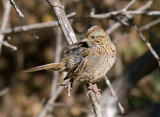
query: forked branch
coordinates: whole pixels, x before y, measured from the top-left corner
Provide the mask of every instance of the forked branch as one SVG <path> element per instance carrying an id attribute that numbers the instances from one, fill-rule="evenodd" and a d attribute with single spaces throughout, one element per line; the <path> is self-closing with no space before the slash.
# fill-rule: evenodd
<path id="1" fill-rule="evenodd" d="M 59 0 L 47 0 L 47 1 L 55 13 L 58 21 L 60 25 L 61 29 L 62 27 L 63 33 L 64 33 L 67 40 L 69 44 L 73 44 L 73 43 L 77 42 L 77 40 L 74 32 L 73 31 L 73 30 L 66 15 L 64 11 L 64 7 L 63 6 L 60 2 Z M 96 117 L 106 117 L 105 114 L 102 101 L 101 96 L 102 95 L 98 95 L 93 92 L 92 91 L 89 95 L 90 101 L 91 99 L 92 104 Z"/>

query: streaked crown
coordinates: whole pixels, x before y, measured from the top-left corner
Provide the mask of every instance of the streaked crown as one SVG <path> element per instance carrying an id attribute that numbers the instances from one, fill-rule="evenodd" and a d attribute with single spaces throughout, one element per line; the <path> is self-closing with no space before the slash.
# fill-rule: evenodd
<path id="1" fill-rule="evenodd" d="M 95 26 L 91 26 L 93 27 L 89 28 L 86 34 L 86 37 L 93 36 L 108 36 L 108 35 L 103 29 L 103 28 L 97 25 Z"/>
<path id="2" fill-rule="evenodd" d="M 97 26 L 91 26 L 93 27 L 89 28 L 86 34 L 86 38 L 91 42 L 101 45 L 106 45 L 111 43 L 111 41 L 109 35 L 104 31 L 102 27 L 95 25 Z"/>

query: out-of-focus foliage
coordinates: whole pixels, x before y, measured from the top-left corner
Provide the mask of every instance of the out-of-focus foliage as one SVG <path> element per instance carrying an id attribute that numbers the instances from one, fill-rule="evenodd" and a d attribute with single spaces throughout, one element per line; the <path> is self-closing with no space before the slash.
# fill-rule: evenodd
<path id="1" fill-rule="evenodd" d="M 1 55 L 0 56 L 0 91 L 8 87 L 9 91 L 0 97 L 0 117 L 32 117 L 38 115 L 43 109 L 43 108 L 50 96 L 52 77 L 52 71 L 43 71 L 32 73 L 22 73 L 23 70 L 36 66 L 53 62 L 55 58 L 55 52 L 57 31 L 57 27 L 27 32 L 22 32 L 5 36 L 5 40 L 11 39 L 8 42 L 18 47 L 18 51 L 13 51 L 9 48 L 3 46 Z M 88 28 L 94 25 L 101 25 L 105 29 L 112 26 L 115 21 L 111 19 L 96 19 L 88 17 L 92 8 L 95 8 L 96 13 L 104 13 L 122 9 L 130 0 L 121 1 L 123 0 L 60 0 L 65 7 L 66 15 L 72 12 L 76 12 L 76 16 L 71 18 L 72 26 L 80 33 L 76 33 L 77 37 L 80 39 L 85 36 L 85 33 Z M 107 75 L 113 80 L 118 76 L 134 61 L 148 50 L 145 44 L 140 39 L 135 30 L 129 26 L 123 26 L 116 30 L 110 35 L 117 48 L 117 60 L 113 68 Z M 75 83 L 71 92 L 71 97 L 68 97 L 65 89 L 56 100 L 53 117 L 85 117 L 91 107 L 90 101 L 86 95 L 86 88 L 83 83 L 75 82 Z M 51 21 L 56 21 L 56 17 L 54 16 L 53 12 L 48 4 L 45 0 L 15 0 L 15 3 L 25 16 L 24 18 L 20 18 L 14 8 L 11 9 L 8 28 L 12 27 L 32 24 Z M 127 109 L 131 111 L 140 108 L 148 103 L 149 101 L 160 102 L 160 70 L 157 69 L 149 75 L 142 79 L 130 93 L 128 98 L 130 106 L 131 107 Z M 144 33 L 147 39 L 153 44 L 157 43 L 160 39 L 159 29 L 160 31 L 160 25 L 156 25 Z M 153 17 L 142 15 L 137 15 L 134 19 L 135 23 L 141 26 L 150 22 L 158 18 L 158 16 Z M 144 4 L 146 0 L 136 1 L 131 7 L 130 9 L 135 9 Z M 150 10 L 159 10 L 160 0 L 155 0 Z M 4 10 L 4 7 L 1 0 L 0 3 L 0 20 L 1 22 Z M 98 84 L 98 87 L 103 89 L 106 85 L 102 79 Z M 62 45 L 63 49 L 67 46 L 67 43 L 64 36 Z M 62 75 L 60 73 L 59 82 L 62 82 Z M 63 51 L 62 56 L 63 58 Z"/>

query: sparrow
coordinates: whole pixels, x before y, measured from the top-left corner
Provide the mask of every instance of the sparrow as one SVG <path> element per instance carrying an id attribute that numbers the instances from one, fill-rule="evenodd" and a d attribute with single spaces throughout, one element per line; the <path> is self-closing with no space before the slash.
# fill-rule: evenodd
<path id="1" fill-rule="evenodd" d="M 66 48 L 64 54 L 64 58 L 59 62 L 61 63 L 52 63 L 40 66 L 35 67 L 24 71 L 25 72 L 33 72 L 43 70 L 48 70 L 61 71 L 68 72 L 67 76 L 63 80 L 69 79 L 73 82 L 75 80 L 84 82 L 88 84 L 95 93 L 99 92 L 91 85 L 97 82 L 105 76 L 106 74 L 111 68 L 115 62 L 116 58 L 116 48 L 114 44 L 112 42 L 109 36 L 103 28 L 99 26 L 91 26 L 93 27 L 89 28 L 86 34 L 86 38 L 83 40 L 76 43 L 74 43 L 70 45 Z"/>

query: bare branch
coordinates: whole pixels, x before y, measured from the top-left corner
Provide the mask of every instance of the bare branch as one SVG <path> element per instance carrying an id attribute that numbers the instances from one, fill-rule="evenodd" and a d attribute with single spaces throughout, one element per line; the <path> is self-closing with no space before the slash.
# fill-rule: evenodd
<path id="1" fill-rule="evenodd" d="M 117 22 L 115 23 L 111 26 L 111 27 L 106 30 L 107 33 L 110 34 L 119 27 L 122 25 L 118 22 Z"/>
<path id="2" fill-rule="evenodd" d="M 72 29 L 65 13 L 63 9 L 63 7 L 60 3 L 59 1 L 55 0 L 56 1 L 48 0 L 47 0 L 49 4 L 52 8 L 54 10 L 59 22 L 61 27 L 64 27 L 62 28 L 65 35 L 67 39 L 69 44 L 71 44 L 75 42 L 77 42 L 75 35 Z M 51 97 L 43 110 L 39 116 L 40 117 L 44 117 L 47 111 L 51 109 L 50 108 L 51 105 L 53 110 L 53 107 L 55 100 L 58 96 L 64 87 L 58 87 L 58 89 L 56 91 L 56 96 L 55 94 L 51 96 Z M 68 29 L 70 28 L 71 30 Z M 69 30 L 70 32 L 67 31 Z"/>
<path id="3" fill-rule="evenodd" d="M 6 88 L 0 91 L 0 97 L 4 95 L 9 92 L 10 89 L 8 88 Z"/>
<path id="4" fill-rule="evenodd" d="M 106 111 L 104 109 L 102 101 L 102 98 L 100 94 L 96 94 L 91 90 L 90 94 L 89 92 L 89 97 L 91 101 L 92 105 L 95 115 L 95 117 L 108 117 L 106 115 Z M 89 86 L 87 85 L 88 90 L 90 90 Z M 97 88 L 97 85 L 95 85 L 93 86 Z"/>
<path id="5" fill-rule="evenodd" d="M 56 63 L 60 62 L 60 58 L 62 49 L 62 32 L 60 28 L 58 26 L 57 29 L 58 27 L 57 33 L 56 46 L 55 59 L 55 63 Z M 57 82 L 58 78 L 58 73 L 59 72 L 55 71 L 53 73 L 53 78 L 51 92 L 51 96 L 53 96 L 56 91 Z"/>
<path id="6" fill-rule="evenodd" d="M 64 6 L 62 6 L 60 2 L 58 1 L 60 0 L 47 0 L 47 1 L 51 7 L 54 11 L 58 20 L 59 23 L 68 42 L 70 44 L 77 42 L 77 40 L 72 28 L 67 17 L 66 16 L 65 12 L 64 11 Z"/>
<path id="7" fill-rule="evenodd" d="M 112 16 L 124 15 L 129 18 L 132 17 L 129 15 L 138 15 L 143 14 L 151 16 L 154 15 L 160 15 L 160 11 L 147 11 L 133 10 L 125 11 L 123 8 L 122 10 L 109 12 L 110 13 L 98 14 L 94 14 L 94 10 L 93 9 L 90 15 L 91 18 L 101 19 L 106 18 L 108 18 Z"/>
<path id="8" fill-rule="evenodd" d="M 106 83 L 110 89 L 111 92 L 116 101 L 117 101 L 118 105 L 119 108 L 122 114 L 125 112 L 124 108 L 118 99 L 118 98 L 109 80 L 106 75 L 105 78 Z"/>
<path id="9" fill-rule="evenodd" d="M 53 21 L 51 22 L 39 23 L 35 24 L 20 26 L 19 26 L 12 28 L 7 29 L 2 32 L 2 34 L 7 35 L 8 34 L 15 33 L 24 32 L 36 30 L 43 29 L 51 27 L 58 26 L 58 22 L 57 21 Z"/>
<path id="10" fill-rule="evenodd" d="M 0 52 L 1 54 L 2 42 L 3 44 L 4 34 L 3 36 L 2 31 L 6 29 L 8 23 L 10 10 L 11 9 L 11 5 L 7 2 L 4 0 L 3 1 L 5 6 L 5 10 L 3 16 L 2 17 L 2 21 L 0 29 L 0 43 L 1 41 L 0 46 Z"/>
<path id="11" fill-rule="evenodd" d="M 7 35 L 13 33 L 24 32 L 36 30 L 42 29 L 49 28 L 56 26 L 58 26 L 58 22 L 57 21 L 53 21 L 51 22 L 39 23 L 35 24 L 20 26 L 19 26 L 12 28 L 6 29 L 2 31 L 2 34 Z M 67 15 L 68 19 L 69 18 L 75 15 L 77 13 L 73 12 L 72 13 Z"/>
<path id="12" fill-rule="evenodd" d="M 160 15 L 160 11 L 135 11 L 129 10 L 131 11 L 122 12 L 122 15 L 138 15 L 143 14 L 151 16 L 154 15 Z"/>
<path id="13" fill-rule="evenodd" d="M 50 98 L 42 111 L 38 116 L 39 117 L 44 117 L 47 112 L 50 108 L 50 106 L 54 105 L 54 103 L 56 99 L 62 91 L 64 87 L 58 87 L 55 94 Z M 64 75 L 67 75 L 65 73 L 64 71 Z M 65 83 L 66 83 L 66 82 L 65 81 Z M 52 107 L 52 109 L 53 109 L 53 108 Z"/>
<path id="14" fill-rule="evenodd" d="M 58 63 L 60 61 L 60 57 L 62 48 L 61 41 L 62 43 L 62 33 L 60 28 L 58 27 L 56 28 L 58 29 L 57 32 L 56 47 L 55 59 L 55 63 Z M 51 98 L 54 97 L 54 96 L 56 92 L 57 86 L 56 88 L 57 84 L 57 83 L 59 75 L 58 71 L 54 71 L 53 73 L 52 84 L 51 91 L 51 95 L 50 93 Z M 50 106 L 48 106 L 48 117 L 52 117 L 52 114 L 51 114 L 53 111 L 54 106 L 54 102 L 52 101 L 50 104 Z"/>
<path id="15" fill-rule="evenodd" d="M 66 15 L 64 11 L 64 6 L 62 6 L 59 0 L 47 0 L 49 4 L 52 8 L 55 13 L 59 23 L 63 31 L 63 33 L 64 33 L 67 40 L 69 44 L 73 44 L 73 43 L 77 42 L 77 40 L 72 28 Z M 67 83 L 67 85 L 62 85 L 65 86 L 67 89 L 68 95 L 70 96 L 71 83 L 69 83 L 71 82 Z"/>
<path id="16" fill-rule="evenodd" d="M 1 44 L 14 50 L 17 50 L 17 47 L 10 44 L 6 41 L 0 41 L 0 45 Z M 0 39 L 1 37 L 3 35 L 0 35 Z"/>
<path id="17" fill-rule="evenodd" d="M 57 17 L 59 23 L 62 29 L 69 44 L 71 44 L 77 42 L 77 40 L 72 28 L 68 20 L 64 11 L 63 7 L 59 1 L 60 0 L 47 0 L 50 5 L 54 11 Z M 103 109 L 102 99 L 99 97 L 92 91 L 89 96 L 93 106 L 96 117 L 106 117 L 105 114 L 104 107 Z"/>
<path id="18" fill-rule="evenodd" d="M 155 52 L 150 43 L 149 43 L 141 32 L 141 30 L 140 32 L 138 28 L 135 24 L 134 27 L 142 40 L 144 41 L 146 45 L 149 49 L 153 55 L 155 59 L 157 59 L 159 65 L 160 67 L 160 59 L 157 53 Z"/>
<path id="19" fill-rule="evenodd" d="M 16 5 L 13 0 L 9 0 L 11 4 L 15 9 L 18 13 L 20 17 L 24 17 L 24 16 L 21 11 L 20 11 Z"/>
<path id="20" fill-rule="evenodd" d="M 4 5 L 5 9 L 4 14 L 3 13 L 1 25 L 0 31 L 1 30 L 0 32 L 4 30 L 6 29 L 4 28 L 6 28 L 8 23 L 9 17 L 8 17 L 10 12 L 11 6 L 8 2 L 4 1 L 5 7 Z"/>
<path id="21" fill-rule="evenodd" d="M 137 11 L 143 11 L 147 9 L 152 5 L 153 1 L 154 0 L 149 0 L 148 2 L 136 10 Z M 106 33 L 107 31 L 109 35 L 110 34 L 119 27 L 122 25 L 118 22 L 117 22 L 114 24 L 108 29 L 107 29 Z M 128 17 L 127 19 L 126 17 L 121 20 L 121 21 L 125 22 L 128 21 Z M 134 15 L 132 15 L 131 14 L 130 19 L 134 17 Z"/>
<path id="22" fill-rule="evenodd" d="M 100 19 L 104 18 L 108 18 L 114 15 L 115 16 L 116 15 L 125 13 L 128 9 L 136 0 L 131 0 L 131 2 L 130 2 L 122 9 L 118 11 L 113 11 L 108 13 L 100 14 L 95 14 L 95 9 L 92 9 L 92 12 L 90 13 L 90 17 Z"/>
<path id="23" fill-rule="evenodd" d="M 140 27 L 139 30 L 139 31 L 143 31 L 148 29 L 157 24 L 160 23 L 160 18 L 159 18 L 155 20 L 154 21 L 149 23 L 145 25 Z"/>
<path id="24" fill-rule="evenodd" d="M 123 102 L 124 106 L 126 103 L 126 99 L 128 99 L 128 95 L 129 95 L 132 88 L 135 87 L 136 87 L 137 81 L 138 83 L 141 79 L 146 78 L 145 76 L 149 74 L 158 67 L 157 61 L 156 60 L 153 56 L 150 50 L 148 50 L 148 51 L 138 58 L 130 65 L 123 71 L 123 73 L 116 78 L 115 79 L 112 83 L 113 88 L 114 86 L 114 91 L 115 91 L 120 101 Z M 110 99 L 110 90 L 111 89 L 107 88 L 103 91 L 102 96 L 102 97 L 106 99 L 104 100 L 108 100 L 104 102 L 105 104 L 105 106 L 111 106 L 108 103 Z M 159 56 L 160 54 L 160 43 L 157 43 L 154 47 L 154 49 Z M 113 100 L 115 101 L 111 103 L 116 103 L 116 100 Z M 113 108 L 113 107 L 111 109 L 115 110 Z M 127 115 L 124 117 L 128 117 Z"/>
<path id="25" fill-rule="evenodd" d="M 149 0 L 149 1 L 137 10 L 142 11 L 147 9 L 153 4 L 153 0 Z"/>
<path id="26" fill-rule="evenodd" d="M 137 0 L 132 0 L 121 10 L 126 11 L 130 8 L 129 7 Z"/>

